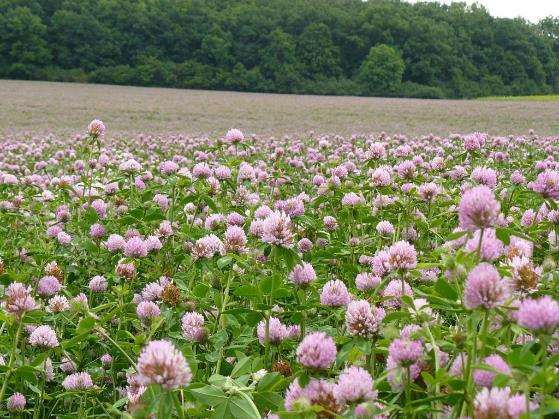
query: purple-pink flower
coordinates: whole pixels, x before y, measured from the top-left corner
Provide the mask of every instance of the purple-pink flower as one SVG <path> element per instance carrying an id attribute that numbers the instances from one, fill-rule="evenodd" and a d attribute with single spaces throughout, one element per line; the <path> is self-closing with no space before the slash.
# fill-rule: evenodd
<path id="1" fill-rule="evenodd" d="M 538 332 L 552 333 L 559 324 L 559 303 L 549 296 L 544 296 L 537 299 L 528 298 L 522 301 L 518 309 L 514 315 L 514 317 L 519 325 L 533 331 Z"/>
<path id="2" fill-rule="evenodd" d="M 493 191 L 486 186 L 476 186 L 465 192 L 461 199 L 458 209 L 460 226 L 461 228 L 473 231 L 477 229 L 493 227 L 495 225 L 500 209 L 500 204 L 495 198 Z"/>
<path id="3" fill-rule="evenodd" d="M 333 386 L 333 394 L 337 401 L 340 405 L 365 401 L 371 401 L 376 399 L 377 395 L 373 388 L 373 380 L 370 374 L 363 368 L 356 366 L 351 366 L 343 370 L 338 378 L 338 382 Z"/>
<path id="4" fill-rule="evenodd" d="M 503 304 L 509 295 L 509 288 L 507 283 L 503 280 L 495 267 L 487 263 L 481 263 L 474 268 L 468 275 L 465 285 L 464 290 L 463 302 L 465 307 L 469 309 L 474 309 L 481 308 L 490 309 Z"/>
<path id="5" fill-rule="evenodd" d="M 46 325 L 42 325 L 35 328 L 32 332 L 29 337 L 29 343 L 33 346 L 44 348 L 54 348 L 59 346 L 59 342 L 55 332 L 50 326 Z"/>
<path id="6" fill-rule="evenodd" d="M 87 390 L 94 387 L 92 379 L 89 373 L 85 372 L 74 373 L 69 375 L 63 380 L 62 385 L 67 391 Z"/>
<path id="7" fill-rule="evenodd" d="M 314 269 L 311 264 L 306 262 L 302 262 L 301 264 L 296 265 L 293 269 L 289 274 L 289 280 L 296 285 L 301 286 L 305 286 L 316 280 L 316 274 Z"/>
<path id="8" fill-rule="evenodd" d="M 18 392 L 16 392 L 9 397 L 7 401 L 7 407 L 9 411 L 14 412 L 20 412 L 24 410 L 26 406 L 26 399 L 24 395 Z"/>
<path id="9" fill-rule="evenodd" d="M 368 301 L 364 300 L 357 300 L 349 303 L 346 310 L 346 325 L 350 335 L 355 335 L 365 337 L 370 337 L 376 334 L 379 330 L 380 325 L 385 316 L 385 310 L 380 307 L 372 307 Z"/>
<path id="10" fill-rule="evenodd" d="M 149 343 L 145 346 L 140 355 L 137 363 L 138 379 L 143 385 L 147 386 L 151 384 L 159 384 L 166 389 L 174 389 L 185 386 L 189 383 L 192 377 L 190 368 L 182 353 L 171 343 L 165 340 L 156 340 Z"/>
<path id="11" fill-rule="evenodd" d="M 346 306 L 350 300 L 350 296 L 346 286 L 341 280 L 331 280 L 324 285 L 321 292 L 320 297 L 320 303 L 325 306 L 337 307 L 338 306 Z"/>
<path id="12" fill-rule="evenodd" d="M 388 258 L 387 262 L 389 267 L 393 270 L 400 269 L 414 269 L 417 265 L 417 253 L 414 246 L 405 241 L 398 241 L 391 246 L 388 250 Z"/>
<path id="13" fill-rule="evenodd" d="M 304 367 L 315 370 L 320 370 L 327 369 L 334 363 L 337 353 L 336 346 L 332 338 L 323 332 L 315 332 L 307 335 L 298 346 L 296 353 L 298 362 Z"/>
<path id="14" fill-rule="evenodd" d="M 200 342 L 204 341 L 206 334 L 204 327 L 204 317 L 200 313 L 192 312 L 188 312 L 183 315 L 181 322 L 181 327 L 183 335 L 187 340 L 194 342 Z"/>

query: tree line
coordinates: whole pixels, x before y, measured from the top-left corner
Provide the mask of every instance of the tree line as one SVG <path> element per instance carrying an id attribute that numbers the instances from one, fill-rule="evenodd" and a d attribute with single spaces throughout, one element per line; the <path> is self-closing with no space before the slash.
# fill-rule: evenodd
<path id="1" fill-rule="evenodd" d="M 0 77 L 25 79 L 269 92 L 445 98 L 465 98 L 492 95 L 546 94 L 559 91 L 559 22 L 548 17 L 537 24 L 518 19 L 495 18 L 479 5 L 425 3 L 411 4 L 398 0 L 21 0 L 0 0 Z"/>

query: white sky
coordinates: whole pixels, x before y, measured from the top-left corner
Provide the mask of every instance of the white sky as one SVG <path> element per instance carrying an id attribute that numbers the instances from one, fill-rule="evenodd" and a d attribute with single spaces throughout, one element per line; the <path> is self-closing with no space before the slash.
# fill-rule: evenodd
<path id="1" fill-rule="evenodd" d="M 477 3 L 482 5 L 494 16 L 511 18 L 522 17 L 533 22 L 535 22 L 549 15 L 559 16 L 559 0 L 478 0 Z M 449 4 L 455 0 L 436 0 L 440 3 Z M 434 1 L 432 0 L 406 0 L 412 3 L 416 3 L 419 1 Z M 476 2 L 472 0 L 463 0 L 466 4 L 471 4 Z"/>

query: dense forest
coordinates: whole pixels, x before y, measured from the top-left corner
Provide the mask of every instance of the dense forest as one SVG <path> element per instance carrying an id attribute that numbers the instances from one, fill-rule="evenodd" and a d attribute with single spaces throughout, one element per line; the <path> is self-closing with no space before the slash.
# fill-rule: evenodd
<path id="1" fill-rule="evenodd" d="M 268 92 L 397 96 L 414 97 L 468 97 L 559 92 L 559 20 L 548 18 L 535 25 L 520 19 L 493 18 L 483 7 L 457 3 L 447 6 L 434 3 L 409 4 L 398 0 L 21 0 L 0 0 L 0 77 L 9 78 Z"/>

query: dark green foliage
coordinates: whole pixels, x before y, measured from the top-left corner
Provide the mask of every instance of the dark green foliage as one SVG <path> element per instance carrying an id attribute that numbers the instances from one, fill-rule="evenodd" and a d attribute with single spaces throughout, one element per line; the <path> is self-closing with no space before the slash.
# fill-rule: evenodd
<path id="1" fill-rule="evenodd" d="M 0 0 L 0 77 L 157 86 L 293 93 L 377 95 L 429 98 L 450 97 L 466 98 L 489 95 L 542 94 L 559 91 L 559 20 L 549 17 L 534 25 L 519 19 L 495 19 L 482 7 L 455 3 L 449 6 L 430 3 L 409 4 L 398 0 L 100 0 Z"/>
<path id="2" fill-rule="evenodd" d="M 399 54 L 390 46 L 384 44 L 380 44 L 371 48 L 369 53 L 361 66 L 358 78 L 364 87 L 366 93 L 385 95 L 393 94 L 399 90 L 401 84 L 405 66 L 403 61 Z"/>

